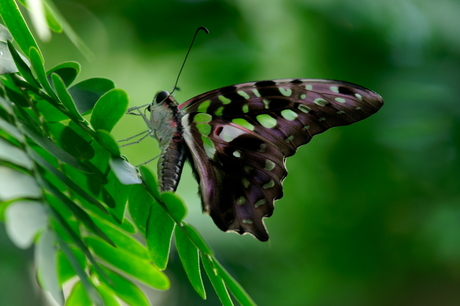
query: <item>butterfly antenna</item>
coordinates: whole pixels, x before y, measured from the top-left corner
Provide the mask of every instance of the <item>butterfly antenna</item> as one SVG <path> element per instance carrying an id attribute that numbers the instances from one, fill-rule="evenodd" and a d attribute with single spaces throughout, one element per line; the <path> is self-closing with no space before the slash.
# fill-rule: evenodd
<path id="1" fill-rule="evenodd" d="M 196 37 L 200 30 L 202 30 L 207 34 L 209 34 L 209 30 L 205 27 L 199 27 L 196 31 L 194 35 L 191 43 L 185 57 L 181 67 L 178 74 L 177 78 L 172 91 L 170 94 L 171 95 L 177 89 L 177 85 L 181 74 L 184 67 L 189 54 L 196 38 Z"/>

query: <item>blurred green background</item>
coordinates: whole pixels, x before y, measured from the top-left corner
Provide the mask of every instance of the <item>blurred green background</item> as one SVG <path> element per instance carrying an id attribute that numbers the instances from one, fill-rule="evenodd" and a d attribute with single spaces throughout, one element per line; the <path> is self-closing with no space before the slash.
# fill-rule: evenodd
<path id="1" fill-rule="evenodd" d="M 376 90 L 385 100 L 385 105 L 376 115 L 352 126 L 336 128 L 316 137 L 287 161 L 289 174 L 284 184 L 285 196 L 277 202 L 274 215 L 265 221 L 272 239 L 263 244 L 252 237 L 220 232 L 208 216 L 202 214 L 196 184 L 187 165 L 178 193 L 188 204 L 189 214 L 186 220 L 198 229 L 216 252 L 216 256 L 248 292 L 259 305 L 460 305 L 460 2 L 453 0 L 277 0 L 177 1 L 63 0 L 54 2 L 67 20 L 96 55 L 91 61 L 86 60 L 63 35 L 54 35 L 50 42 L 41 44 L 48 69 L 63 61 L 76 60 L 82 64 L 81 80 L 95 75 L 110 78 L 130 95 L 131 106 L 147 104 L 158 90 L 171 90 L 195 29 L 200 26 L 209 27 L 210 35 L 200 33 L 181 77 L 175 99 L 182 102 L 205 91 L 228 85 L 250 81 L 279 78 L 324 78 L 345 80 Z M 7 239 L 2 226 L 0 244 L 0 305 L 40 305 L 45 299 L 35 287 L 32 263 L 34 252 L 17 250 Z M 208 301 L 201 300 L 188 283 L 176 253 L 172 252 L 168 271 L 173 287 L 167 292 L 147 290 L 153 305 L 219 305 L 218 299 L 208 285 Z M 151 139 L 122 149 L 134 165 L 158 155 L 157 144 Z M 140 117 L 125 116 L 113 133 L 121 140 L 146 129 Z"/>

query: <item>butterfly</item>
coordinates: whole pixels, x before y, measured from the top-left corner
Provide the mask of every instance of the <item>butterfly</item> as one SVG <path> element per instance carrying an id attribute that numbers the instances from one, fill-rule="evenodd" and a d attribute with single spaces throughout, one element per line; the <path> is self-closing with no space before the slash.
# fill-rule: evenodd
<path id="1" fill-rule="evenodd" d="M 383 99 L 376 93 L 358 85 L 342 81 L 318 79 L 279 79 L 238 84 L 206 92 L 180 104 L 166 91 L 158 92 L 147 108 L 150 113 L 150 119 L 141 113 L 149 128 L 149 134 L 159 142 L 161 153 L 158 162 L 158 180 L 161 191 L 175 191 L 179 182 L 185 160 L 189 160 L 198 183 L 204 212 L 209 214 L 217 226 L 224 231 L 234 231 L 240 234 L 249 233 L 261 241 L 267 241 L 269 237 L 263 219 L 272 215 L 274 210 L 274 202 L 283 196 L 282 183 L 287 174 L 285 159 L 295 153 L 298 147 L 309 142 L 313 136 L 336 126 L 348 125 L 364 119 L 377 112 L 383 104 Z"/>

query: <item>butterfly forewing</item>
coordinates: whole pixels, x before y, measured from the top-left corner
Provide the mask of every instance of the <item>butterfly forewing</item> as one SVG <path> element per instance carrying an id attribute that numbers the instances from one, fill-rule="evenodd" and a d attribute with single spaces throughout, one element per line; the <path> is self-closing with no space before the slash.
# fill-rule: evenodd
<path id="1" fill-rule="evenodd" d="M 286 79 L 245 83 L 226 87 L 202 94 L 178 106 L 184 115 L 181 120 L 184 131 L 183 135 L 197 176 L 200 182 L 200 191 L 204 210 L 210 214 L 217 225 L 223 230 L 233 230 L 242 233 L 249 232 L 264 242 L 268 237 L 262 218 L 271 216 L 274 208 L 273 201 L 282 197 L 282 181 L 287 174 L 284 163 L 285 157 L 293 155 L 299 146 L 307 143 L 315 135 L 335 126 L 347 125 L 366 118 L 376 112 L 383 104 L 382 98 L 372 91 L 357 85 L 340 81 L 304 79 Z"/>

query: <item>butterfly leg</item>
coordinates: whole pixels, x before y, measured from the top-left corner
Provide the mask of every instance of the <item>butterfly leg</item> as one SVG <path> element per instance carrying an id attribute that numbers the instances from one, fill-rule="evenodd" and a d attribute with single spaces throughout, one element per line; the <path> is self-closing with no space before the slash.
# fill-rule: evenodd
<path id="1" fill-rule="evenodd" d="M 136 165 L 136 167 L 139 167 L 143 165 L 147 164 L 156 159 L 161 156 L 159 155 L 156 156 L 146 161 L 141 163 L 141 164 Z"/>
<path id="2" fill-rule="evenodd" d="M 143 140 L 150 136 L 151 131 L 149 130 L 147 130 L 133 136 L 129 137 L 125 139 L 119 140 L 117 141 L 120 142 L 128 141 L 130 140 L 146 133 L 147 133 L 146 135 L 142 136 L 139 140 L 128 143 L 120 146 L 120 147 L 124 147 L 130 145 L 139 143 Z"/>
<path id="3" fill-rule="evenodd" d="M 149 104 L 141 105 L 142 106 L 137 106 L 129 108 L 126 112 L 126 114 L 135 115 L 142 115 L 140 114 L 139 109 L 141 109 L 145 107 L 150 105 L 150 102 Z M 139 112 L 139 113 L 134 112 L 137 111 Z"/>
<path id="4" fill-rule="evenodd" d="M 152 104 L 144 104 L 146 105 L 132 107 L 127 110 L 126 113 L 126 114 L 140 116 L 143 118 L 147 125 L 148 126 L 150 126 L 150 121 L 144 113 L 139 110 L 144 108 L 144 112 L 145 111 L 145 107 L 150 105 Z"/>

